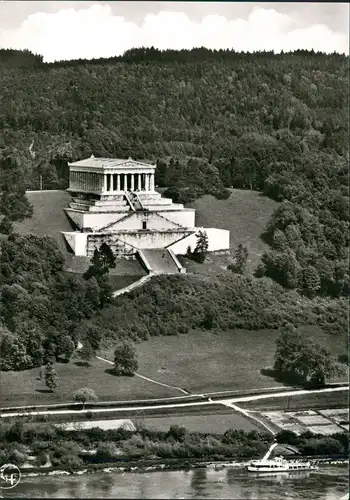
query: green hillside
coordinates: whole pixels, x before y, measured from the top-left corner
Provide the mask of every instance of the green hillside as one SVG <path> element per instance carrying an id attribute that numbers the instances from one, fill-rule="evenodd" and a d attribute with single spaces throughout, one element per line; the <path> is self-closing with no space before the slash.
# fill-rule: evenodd
<path id="1" fill-rule="evenodd" d="M 67 191 L 41 191 L 36 192 L 27 192 L 27 198 L 34 208 L 34 212 L 32 218 L 28 218 L 21 222 L 15 223 L 14 230 L 22 234 L 33 233 L 41 236 L 46 235 L 53 237 L 58 243 L 61 252 L 67 254 L 67 249 L 61 231 L 72 231 L 72 227 L 63 209 L 67 207 L 71 197 Z"/>
<path id="2" fill-rule="evenodd" d="M 2 91 L 0 125 L 2 132 L 0 143 L 0 160 L 10 173 L 15 164 L 27 189 L 38 189 L 40 175 L 45 188 L 65 189 L 68 182 L 67 160 L 80 159 L 91 155 L 142 158 L 158 163 L 156 183 L 161 187 L 168 186 L 175 202 L 190 203 L 206 194 L 213 194 L 220 202 L 228 196 L 227 188 L 258 191 L 281 204 L 269 221 L 264 241 L 271 247 L 256 246 L 251 253 L 263 254 L 258 276 L 267 276 L 287 287 L 312 297 L 316 295 L 337 297 L 349 294 L 348 252 L 349 240 L 348 137 L 349 133 L 348 56 L 336 54 L 329 55 L 305 51 L 277 54 L 266 52 L 248 54 L 231 51 L 213 51 L 202 48 L 189 51 L 163 51 L 142 48 L 130 50 L 121 57 L 88 61 L 67 61 L 47 65 L 30 53 L 0 52 Z M 242 227 L 247 224 L 245 215 L 252 207 L 241 205 L 237 211 L 233 205 L 230 219 Z M 15 220 L 21 210 L 11 216 L 12 198 L 8 194 L 0 203 L 0 212 Z M 233 226 L 234 244 L 243 242 L 255 229 L 240 232 Z M 221 210 L 225 205 L 208 203 L 214 219 L 227 218 Z M 265 201 L 262 197 L 253 210 L 254 217 L 262 221 Z M 0 187 L 5 193 L 15 187 L 5 182 Z"/>
<path id="3" fill-rule="evenodd" d="M 226 160 L 234 163 L 236 174 L 232 180 L 229 165 L 217 165 L 226 184 L 252 182 L 253 186 L 261 180 L 254 177 L 266 177 L 266 167 L 273 161 L 290 161 L 289 151 L 295 153 L 343 155 L 347 150 L 347 105 L 348 60 L 345 56 L 320 54 L 304 51 L 279 55 L 269 53 L 253 54 L 240 54 L 230 51 L 212 51 L 204 49 L 189 51 L 159 51 L 139 49 L 131 52 L 120 58 L 89 61 L 69 61 L 56 64 L 36 64 L 31 68 L 4 68 L 1 72 L 2 90 L 0 126 L 3 131 L 2 147 L 16 148 L 16 153 L 28 167 L 28 183 L 37 189 L 39 177 L 31 175 L 41 161 L 54 161 L 56 167 L 41 167 L 45 186 L 53 187 L 59 179 L 66 179 L 58 159 L 68 157 L 76 159 L 89 155 L 146 158 L 152 160 L 164 157 L 192 157 L 205 158 L 211 161 Z M 34 163 L 27 151 L 33 139 L 36 158 Z M 238 179 L 249 165 L 251 179 Z M 261 163 L 257 171 L 256 162 Z"/>
<path id="4" fill-rule="evenodd" d="M 196 227 L 211 227 L 230 230 L 230 246 L 233 250 L 241 243 L 246 245 L 248 249 L 248 268 L 252 273 L 259 263 L 263 252 L 268 249 L 268 245 L 262 241 L 260 237 L 266 226 L 273 212 L 278 205 L 275 201 L 263 196 L 258 192 L 249 190 L 233 189 L 230 197 L 226 200 L 219 200 L 209 195 L 204 196 L 188 205 L 196 209 Z M 195 269 L 200 270 L 201 265 L 197 265 Z"/>

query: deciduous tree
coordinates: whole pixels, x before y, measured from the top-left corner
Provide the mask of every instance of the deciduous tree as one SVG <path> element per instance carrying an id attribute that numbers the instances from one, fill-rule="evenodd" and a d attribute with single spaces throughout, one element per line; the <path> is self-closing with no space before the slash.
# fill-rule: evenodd
<path id="1" fill-rule="evenodd" d="M 135 347 L 128 341 L 124 341 L 117 344 L 115 348 L 114 355 L 114 370 L 117 375 L 125 375 L 130 376 L 134 375 L 138 368 L 138 364 Z"/>
<path id="2" fill-rule="evenodd" d="M 70 336 L 66 335 L 65 335 L 58 337 L 57 345 L 57 349 L 56 353 L 57 357 L 62 359 L 62 357 L 65 362 L 69 362 L 69 361 L 75 349 L 75 346 L 73 341 Z"/>
<path id="3" fill-rule="evenodd" d="M 76 402 L 81 402 L 83 405 L 83 410 L 85 407 L 85 403 L 89 401 L 95 401 L 99 400 L 96 394 L 92 389 L 88 388 L 85 387 L 78 390 L 73 394 L 73 397 Z"/>
<path id="4" fill-rule="evenodd" d="M 292 325 L 286 325 L 282 330 L 280 335 L 276 342 L 276 348 L 274 368 L 277 372 L 287 377 L 292 380 L 299 380 L 302 384 L 309 383 L 319 386 L 324 385 L 326 380 L 342 373 L 343 369 L 329 351 L 321 346 L 311 338 L 307 337 Z"/>
<path id="5" fill-rule="evenodd" d="M 95 356 L 96 352 L 88 340 L 84 340 L 83 346 L 81 348 L 78 352 L 78 356 L 84 361 L 87 366 L 89 362 L 94 356 Z"/>
<path id="6" fill-rule="evenodd" d="M 45 383 L 46 385 L 50 390 L 52 392 L 58 387 L 59 379 L 59 378 L 56 371 L 51 363 L 46 364 L 45 375 Z"/>

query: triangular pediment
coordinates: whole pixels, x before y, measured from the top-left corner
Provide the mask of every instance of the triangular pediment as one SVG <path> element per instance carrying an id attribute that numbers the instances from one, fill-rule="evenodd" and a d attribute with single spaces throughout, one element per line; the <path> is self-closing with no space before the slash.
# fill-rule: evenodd
<path id="1" fill-rule="evenodd" d="M 137 161 L 133 160 L 126 160 L 125 163 L 124 163 L 119 166 L 122 166 L 124 168 L 149 168 L 154 167 L 154 165 Z"/>
<path id="2" fill-rule="evenodd" d="M 147 169 L 156 167 L 153 164 L 135 160 L 131 158 L 126 159 L 110 158 L 101 158 L 92 156 L 92 157 L 74 162 L 72 163 L 68 163 L 69 167 L 87 168 L 108 169 L 133 169 L 137 168 L 139 169 L 143 168 Z"/>

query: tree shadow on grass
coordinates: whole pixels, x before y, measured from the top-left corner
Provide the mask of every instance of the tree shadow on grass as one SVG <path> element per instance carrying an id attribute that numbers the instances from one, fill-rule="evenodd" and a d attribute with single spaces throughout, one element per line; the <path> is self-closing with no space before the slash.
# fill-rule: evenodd
<path id="1" fill-rule="evenodd" d="M 35 389 L 36 392 L 42 393 L 44 394 L 53 392 L 49 389 Z"/>
<path id="2" fill-rule="evenodd" d="M 296 377 L 291 374 L 288 374 L 282 373 L 269 367 L 267 368 L 261 368 L 260 373 L 264 376 L 271 378 L 277 382 L 287 386 L 299 387 L 303 387 L 304 385 L 301 380 L 300 378 Z"/>
<path id="3" fill-rule="evenodd" d="M 107 368 L 106 370 L 105 368 L 105 373 L 109 374 L 110 375 L 116 376 L 117 375 L 114 369 L 115 368 Z"/>
<path id="4" fill-rule="evenodd" d="M 75 361 L 74 364 L 79 367 L 89 367 L 90 365 L 90 364 L 83 361 Z"/>
<path id="5" fill-rule="evenodd" d="M 115 370 L 114 366 L 113 368 L 109 368 L 105 369 L 105 373 L 109 374 L 110 375 L 122 377 L 128 377 L 130 378 L 134 376 L 134 374 L 119 373 L 115 371 Z"/>

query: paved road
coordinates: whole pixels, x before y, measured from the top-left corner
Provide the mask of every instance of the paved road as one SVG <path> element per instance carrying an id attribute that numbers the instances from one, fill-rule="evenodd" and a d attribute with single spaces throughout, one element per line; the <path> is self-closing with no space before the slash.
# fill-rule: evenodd
<path id="1" fill-rule="evenodd" d="M 199 407 L 210 404 L 222 404 L 226 406 L 237 405 L 237 403 L 264 399 L 269 398 L 280 398 L 288 396 L 293 396 L 316 393 L 322 393 L 346 391 L 350 390 L 348 385 L 342 387 L 338 387 L 315 390 L 295 390 L 280 392 L 279 393 L 273 392 L 267 394 L 263 394 L 251 396 L 247 396 L 232 398 L 225 398 L 217 400 L 208 399 L 207 401 L 166 404 L 152 405 L 153 406 L 146 405 L 134 406 L 119 408 L 94 408 L 87 410 L 52 410 L 28 412 L 32 415 L 76 414 L 80 412 L 84 412 L 88 411 L 92 413 L 111 412 L 129 412 L 132 416 L 133 411 L 140 410 L 181 408 L 188 407 Z M 21 416 L 25 412 L 12 412 L 1 415 L 1 418 Z"/>
<path id="2" fill-rule="evenodd" d="M 225 398 L 221 400 L 216 400 L 216 402 L 222 402 L 220 403 L 227 402 L 234 403 L 245 402 L 263 399 L 272 398 L 300 395 L 316 393 L 322 393 L 333 392 L 348 391 L 350 386 L 342 386 L 340 387 L 328 387 L 323 389 L 301 390 L 294 390 L 277 393 L 262 394 L 250 396 L 246 396 L 234 398 Z"/>

